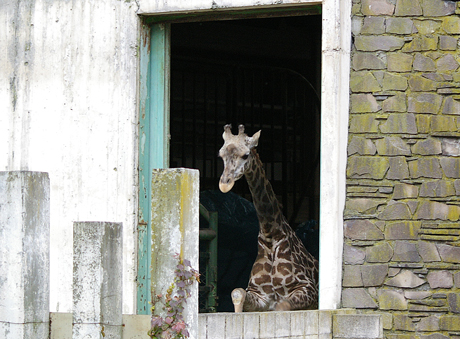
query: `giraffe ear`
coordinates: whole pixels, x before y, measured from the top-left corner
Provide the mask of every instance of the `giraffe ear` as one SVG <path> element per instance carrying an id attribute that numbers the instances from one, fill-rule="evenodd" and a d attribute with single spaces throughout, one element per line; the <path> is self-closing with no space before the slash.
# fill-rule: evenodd
<path id="1" fill-rule="evenodd" d="M 249 148 L 251 149 L 257 146 L 258 145 L 258 141 L 260 136 L 261 130 L 257 131 L 252 137 L 249 138 Z"/>

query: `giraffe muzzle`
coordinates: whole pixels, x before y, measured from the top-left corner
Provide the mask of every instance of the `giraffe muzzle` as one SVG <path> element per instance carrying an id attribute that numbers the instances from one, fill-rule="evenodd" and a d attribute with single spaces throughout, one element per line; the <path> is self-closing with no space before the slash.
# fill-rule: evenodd
<path id="1" fill-rule="evenodd" d="M 219 182 L 219 188 L 221 191 L 221 192 L 225 193 L 229 192 L 232 188 L 234 184 L 234 181 L 229 179 L 226 181 L 228 181 L 226 184 L 222 178 L 221 179 Z"/>

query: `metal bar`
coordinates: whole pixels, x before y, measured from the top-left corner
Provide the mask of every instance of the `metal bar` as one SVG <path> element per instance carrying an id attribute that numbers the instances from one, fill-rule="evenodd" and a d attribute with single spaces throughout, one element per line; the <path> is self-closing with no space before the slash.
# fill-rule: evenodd
<path id="1" fill-rule="evenodd" d="M 207 273 L 207 279 L 209 279 L 209 285 L 212 287 L 208 295 L 208 302 L 209 308 L 211 312 L 215 312 L 215 308 L 217 305 L 217 273 L 218 251 L 218 212 L 210 212 L 210 216 L 209 223 L 210 230 L 214 232 L 216 236 L 210 241 L 209 248 L 210 257 L 209 257 Z"/>

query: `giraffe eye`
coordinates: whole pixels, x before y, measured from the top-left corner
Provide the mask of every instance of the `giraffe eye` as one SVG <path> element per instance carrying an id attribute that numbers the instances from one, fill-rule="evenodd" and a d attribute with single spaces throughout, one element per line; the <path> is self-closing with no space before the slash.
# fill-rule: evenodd
<path id="1" fill-rule="evenodd" d="M 248 159 L 249 155 L 249 153 L 248 153 L 242 156 L 243 161 L 244 160 Z"/>

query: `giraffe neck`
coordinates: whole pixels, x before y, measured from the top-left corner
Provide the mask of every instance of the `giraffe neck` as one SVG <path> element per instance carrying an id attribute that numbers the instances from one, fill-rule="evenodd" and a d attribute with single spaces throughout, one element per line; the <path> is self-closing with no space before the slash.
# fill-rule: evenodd
<path id="1" fill-rule="evenodd" d="M 280 237 L 282 231 L 281 226 L 283 217 L 280 205 L 269 181 L 266 177 L 263 165 L 255 149 L 253 149 L 252 152 L 251 161 L 245 175 L 247 181 L 253 198 L 253 202 L 258 216 L 260 227 L 260 233 L 267 239 Z"/>

